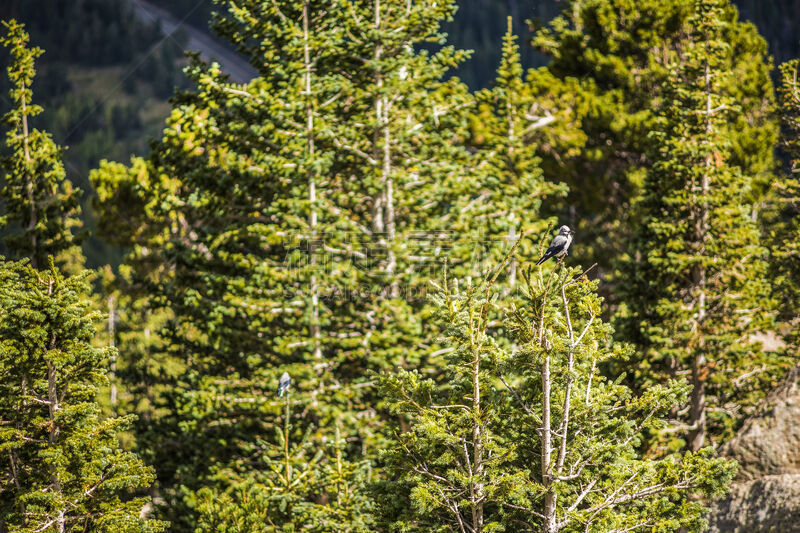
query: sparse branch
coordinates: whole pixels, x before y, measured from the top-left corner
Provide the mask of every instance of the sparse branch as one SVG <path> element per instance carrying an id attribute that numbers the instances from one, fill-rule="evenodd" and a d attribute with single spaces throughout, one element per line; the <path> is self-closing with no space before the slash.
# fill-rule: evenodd
<path id="1" fill-rule="evenodd" d="M 575 341 L 571 343 L 571 348 L 574 348 L 578 346 L 585 335 L 587 333 L 595 318 L 595 315 L 591 315 L 589 320 L 585 326 L 581 333 Z"/>
<path id="2" fill-rule="evenodd" d="M 527 414 L 533 417 L 539 424 L 541 420 L 525 403 L 521 398 L 514 388 L 510 386 L 502 375 L 499 375 L 501 381 L 504 385 L 514 396 L 517 400 L 520 405 Z"/>

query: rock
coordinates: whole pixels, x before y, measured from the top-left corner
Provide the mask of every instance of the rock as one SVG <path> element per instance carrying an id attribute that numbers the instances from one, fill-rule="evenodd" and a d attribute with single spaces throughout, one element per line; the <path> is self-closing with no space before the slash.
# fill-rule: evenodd
<path id="1" fill-rule="evenodd" d="M 789 372 L 776 388 L 771 391 L 762 403 L 757 412 L 747 420 L 736 436 L 721 449 L 721 454 L 737 460 L 740 466 L 737 475 L 737 481 L 753 480 L 765 475 L 792 474 L 800 474 L 800 387 L 800 365 Z"/>
<path id="2" fill-rule="evenodd" d="M 755 414 L 748 419 L 736 436 L 721 449 L 721 455 L 736 459 L 741 466 L 727 498 L 712 503 L 708 518 L 711 533 L 800 533 L 800 423 L 800 366 L 796 366 L 768 395 Z"/>
<path id="3" fill-rule="evenodd" d="M 709 533 L 791 533 L 800 532 L 800 474 L 783 474 L 781 475 L 767 475 L 755 480 L 734 483 L 728 497 L 713 504 L 712 511 L 707 518 L 709 522 Z"/>

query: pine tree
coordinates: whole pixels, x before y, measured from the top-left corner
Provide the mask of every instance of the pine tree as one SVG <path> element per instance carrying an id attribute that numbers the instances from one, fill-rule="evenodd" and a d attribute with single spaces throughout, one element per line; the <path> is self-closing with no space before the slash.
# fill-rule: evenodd
<path id="1" fill-rule="evenodd" d="M 537 154 L 538 146 L 533 137 L 534 131 L 549 127 L 557 118 L 538 104 L 524 78 L 516 36 L 512 32 L 512 20 L 508 18 L 508 30 L 504 38 L 502 57 L 492 89 L 480 91 L 476 96 L 477 108 L 472 112 L 469 144 L 478 150 L 474 155 L 474 179 L 471 185 L 475 189 L 463 195 L 457 210 L 460 216 L 453 229 L 472 236 L 471 240 L 464 240 L 464 263 L 451 263 L 451 273 L 456 276 L 469 275 L 477 270 L 479 275 L 499 261 L 522 233 L 541 234 L 556 221 L 538 216 L 545 201 L 554 201 L 567 193 L 565 185 L 547 182 L 540 167 L 541 159 Z M 526 238 L 518 252 L 523 261 L 530 261 L 535 251 Z M 517 260 L 510 265 L 512 279 L 516 278 Z"/>
<path id="2" fill-rule="evenodd" d="M 118 355 L 115 362 L 120 405 L 111 402 L 113 410 L 138 414 L 136 434 L 141 437 L 159 427 L 160 416 L 172 410 L 166 396 L 170 382 L 185 372 L 185 362 L 166 353 L 162 330 L 170 315 L 168 309 L 158 309 L 151 291 L 157 283 L 170 279 L 170 273 L 152 250 L 167 246 L 170 237 L 167 219 L 155 218 L 156 213 L 164 215 L 154 203 L 159 201 L 178 202 L 174 195 L 174 183 L 162 176 L 151 174 L 145 159 L 133 157 L 128 167 L 120 163 L 102 160 L 98 168 L 90 171 L 90 180 L 96 193 L 93 209 L 97 222 L 97 233 L 105 242 L 127 250 L 124 263 L 115 274 L 108 266 L 104 270 L 100 286 L 104 298 L 101 307 L 109 316 L 106 328 L 109 340 L 117 349 Z M 142 453 L 155 453 L 149 443 L 140 441 Z"/>
<path id="3" fill-rule="evenodd" d="M 415 370 L 382 375 L 380 385 L 393 411 L 407 418 L 410 429 L 395 428 L 395 444 L 386 451 L 388 479 L 378 500 L 384 525 L 392 530 L 481 532 L 486 531 L 628 531 L 643 527 L 654 531 L 703 530 L 701 494 L 712 496 L 723 491 L 736 469 L 732 462 L 713 458 L 710 449 L 656 460 L 641 457 L 637 450 L 644 432 L 663 425 L 662 416 L 686 394 L 687 387 L 676 382 L 653 387 L 637 398 L 619 380 L 609 381 L 598 372 L 598 367 L 626 351 L 610 345 L 611 329 L 599 319 L 602 311 L 596 288 L 578 269 L 524 270 L 524 304 L 503 309 L 496 304 L 506 282 L 498 277 L 507 265 L 501 265 L 482 284 L 441 288 L 436 299 L 444 329 L 447 387 L 436 383 Z"/>
<path id="4" fill-rule="evenodd" d="M 260 494 L 265 508 L 255 508 L 246 521 L 267 512 L 276 528 L 320 522 L 326 506 L 311 504 L 316 499 L 329 500 L 330 485 L 320 482 L 320 471 L 332 457 L 318 458 L 301 485 L 295 479 L 271 480 L 276 457 L 261 451 L 274 445 L 272 428 L 280 424 L 283 402 L 271 400 L 278 375 L 289 370 L 295 382 L 295 400 L 306 408 L 297 412 L 292 425 L 300 435 L 314 435 L 304 446 L 322 447 L 334 430 L 335 419 L 356 432 L 357 424 L 349 390 L 342 390 L 338 362 L 346 358 L 335 350 L 346 314 L 338 312 L 322 299 L 334 289 L 335 264 L 322 263 L 324 247 L 336 247 L 340 234 L 354 226 L 343 220 L 330 199 L 332 155 L 320 146 L 329 141 L 326 130 L 338 87 L 332 78 L 333 61 L 341 52 L 328 46 L 341 40 L 343 30 L 336 17 L 340 7 L 326 2 L 279 2 L 263 10 L 260 2 L 229 2 L 230 17 L 219 24 L 220 31 L 258 63 L 260 76 L 244 88 L 228 83 L 215 66 L 195 65 L 192 75 L 200 91 L 186 96 L 152 162 L 156 173 L 174 177 L 179 191 L 186 192 L 191 201 L 176 208 L 182 224 L 170 278 L 156 289 L 175 317 L 169 325 L 174 354 L 191 353 L 190 380 L 175 391 L 175 401 L 190 419 L 177 438 L 185 442 L 199 441 L 200 454 L 184 455 L 185 463 L 176 469 L 176 480 L 186 485 L 184 501 L 221 494 L 229 498 Z M 188 138 L 197 148 L 191 153 L 173 151 Z M 272 49 L 246 48 L 256 41 L 269 42 Z M 213 510 L 199 509 L 205 521 Z M 186 423 L 180 414 L 174 428 Z M 284 443 L 297 435 L 283 435 Z M 281 502 L 276 513 L 275 497 Z"/>
<path id="5" fill-rule="evenodd" d="M 446 258 L 468 275 L 481 276 L 480 269 L 467 260 L 475 243 L 489 244 L 488 257 L 495 257 L 519 234 L 545 225 L 535 221 L 540 197 L 560 190 L 545 184 L 531 150 L 509 129 L 528 128 L 531 100 L 519 101 L 512 94 L 521 77 L 517 52 L 509 36 L 506 73 L 486 105 L 504 108 L 503 119 L 494 121 L 484 151 L 473 154 L 464 149 L 472 100 L 458 79 L 441 80 L 466 54 L 446 47 L 434 54 L 418 50 L 422 44 L 443 42 L 438 25 L 453 14 L 453 3 L 380 0 L 357 2 L 277 2 L 265 7 L 259 1 L 228 1 L 229 15 L 217 19 L 217 30 L 256 66 L 260 75 L 246 86 L 229 83 L 216 65 L 194 64 L 190 71 L 197 90 L 179 95 L 163 140 L 155 146 L 144 175 L 109 164 L 94 176 L 105 214 L 127 213 L 140 204 L 147 216 L 131 215 L 135 251 L 129 260 L 137 277 L 150 279 L 155 302 L 173 314 L 165 329 L 171 358 L 187 361 L 186 372 L 166 394 L 172 408 L 156 431 L 138 438 L 152 445 L 169 519 L 188 528 L 194 519 L 187 506 L 217 528 L 251 523 L 268 514 L 276 527 L 325 522 L 335 514 L 339 530 L 363 527 L 363 520 L 341 518 L 362 504 L 363 458 L 374 459 L 386 439 L 386 428 L 369 372 L 395 367 L 427 367 L 434 376 L 440 363 L 426 290 Z M 294 378 L 291 443 L 301 443 L 307 434 L 314 447 L 325 452 L 302 483 L 280 493 L 286 507 L 274 514 L 272 467 L 281 457 L 270 452 L 277 444 L 283 404 L 272 399 L 273 387 L 283 370 Z M 337 476 L 346 478 L 350 504 L 340 506 Z M 227 513 L 246 498 L 251 513 Z M 491 207 L 485 195 L 506 202 Z"/>
<path id="6" fill-rule="evenodd" d="M 641 357 L 634 360 L 640 387 L 690 372 L 693 392 L 687 413 L 679 413 L 686 424 L 688 448 L 695 451 L 708 444 L 707 433 L 716 438 L 729 436 L 740 412 L 761 397 L 779 362 L 773 355 L 762 351 L 754 336 L 771 328 L 772 303 L 766 273 L 766 255 L 753 214 L 752 188 L 756 179 L 731 162 L 734 145 L 726 134 L 726 124 L 737 121 L 740 106 L 723 91 L 734 74 L 727 66 L 732 49 L 724 40 L 724 3 L 716 0 L 698 0 L 692 21 L 694 29 L 680 60 L 676 60 L 652 135 L 654 144 L 638 210 L 643 218 L 641 228 L 628 243 L 628 255 L 621 260 L 617 282 L 623 304 L 617 317 L 622 336 L 639 346 Z"/>
<path id="7" fill-rule="evenodd" d="M 798 336 L 792 322 L 797 316 L 797 303 L 800 299 L 800 224 L 797 219 L 800 214 L 800 183 L 797 178 L 800 173 L 800 86 L 798 82 L 798 73 L 800 61 L 794 60 L 781 65 L 781 85 L 779 90 L 783 131 L 782 147 L 790 158 L 788 174 L 784 179 L 777 179 L 774 184 L 775 199 L 777 206 L 768 218 L 769 237 L 773 243 L 772 252 L 771 272 L 774 280 L 775 294 L 780 304 L 781 316 L 790 343 L 797 347 Z"/>
<path id="8" fill-rule="evenodd" d="M 48 133 L 32 128 L 30 120 L 43 110 L 32 103 L 31 86 L 35 75 L 34 60 L 43 53 L 40 48 L 28 48 L 29 36 L 15 20 L 2 22 L 7 33 L 0 41 L 10 52 L 11 57 L 8 72 L 12 86 L 11 95 L 13 107 L 3 118 L 3 122 L 9 129 L 6 135 L 6 145 L 10 153 L 2 159 L 3 187 L 0 193 L 4 211 L 0 219 L 0 231 L 10 233 L 3 241 L 12 258 L 28 257 L 35 268 L 46 267 L 49 255 L 55 257 L 58 263 L 75 271 L 82 263 L 79 241 L 72 229 L 80 226 L 79 213 L 80 190 L 74 189 L 66 179 L 62 161 L 62 149 L 55 144 Z"/>
<path id="9" fill-rule="evenodd" d="M 154 301 L 173 314 L 165 329 L 170 353 L 189 364 L 172 389 L 172 433 L 141 437 L 153 443 L 169 519 L 188 527 L 193 519 L 184 506 L 195 506 L 198 496 L 236 498 L 246 494 L 276 458 L 259 451 L 274 445 L 273 428 L 280 425 L 282 402 L 272 401 L 274 383 L 283 371 L 291 372 L 295 385 L 293 400 L 304 407 L 293 412 L 293 443 L 308 433 L 315 447 L 327 450 L 314 472 L 317 480 L 331 480 L 349 470 L 358 479 L 363 457 L 375 457 L 383 429 L 368 371 L 396 365 L 418 365 L 423 355 L 436 350 L 427 345 L 426 301 L 415 294 L 426 286 L 429 264 L 440 260 L 431 253 L 429 233 L 450 228 L 445 218 L 460 190 L 448 186 L 461 181 L 466 153 L 457 142 L 466 130 L 467 91 L 457 80 L 439 81 L 464 54 L 447 48 L 435 54 L 416 51 L 417 44 L 442 41 L 437 25 L 454 11 L 451 2 L 409 4 L 398 0 L 348 3 L 278 1 L 270 5 L 245 0 L 228 2 L 229 16 L 217 20 L 218 31 L 248 56 L 260 76 L 244 86 L 229 83 L 216 65 L 194 64 L 190 71 L 197 89 L 178 97 L 163 140 L 154 147 L 143 188 L 127 177 L 116 178 L 111 164 L 94 177 L 104 182 L 102 197 L 113 203 L 145 191 L 146 218 L 132 265 L 152 264 Z M 330 502 L 337 499 L 336 483 L 325 481 L 314 497 Z M 287 505 L 302 508 L 312 493 L 298 486 L 296 494 L 286 496 Z M 300 525 L 299 514 L 289 507 L 272 519 Z M 336 505 L 316 507 L 314 513 L 338 513 Z"/>
<path id="10" fill-rule="evenodd" d="M 166 523 L 140 517 L 140 513 L 147 500 L 131 495 L 150 486 L 154 474 L 135 455 L 120 448 L 117 435 L 131 427 L 132 417 L 102 418 L 98 401 L 98 389 L 106 383 L 108 362 L 113 349 L 93 347 L 95 314 L 89 297 L 88 271 L 67 279 L 54 267 L 51 259 L 49 270 L 37 271 L 25 263 L 4 262 L 0 267 L 0 407 L 0 448 L 3 452 L 0 456 L 0 512 L 3 531 L 47 531 L 148 532 L 165 530 Z"/>
<path id="11" fill-rule="evenodd" d="M 665 100 L 671 64 L 680 59 L 692 28 L 693 0 L 571 0 L 562 3 L 561 15 L 536 34 L 532 44 L 551 58 L 551 62 L 532 77 L 531 83 L 544 105 L 552 106 L 558 119 L 553 128 L 543 128 L 536 133 L 545 176 L 569 184 L 570 191 L 566 204 L 557 211 L 572 222 L 583 245 L 575 252 L 583 263 L 597 262 L 600 274 L 608 273 L 614 258 L 624 252 L 625 237 L 642 224 L 635 206 L 655 141 L 648 133 L 656 127 L 657 111 Z M 720 16 L 724 22 L 721 37 L 732 49 L 724 58 L 724 68 L 733 74 L 718 86 L 720 94 L 736 102 L 741 110 L 720 131 L 730 142 L 729 165 L 739 167 L 744 174 L 754 178 L 750 196 L 756 205 L 770 183 L 775 166 L 773 153 L 779 130 L 771 110 L 774 102 L 767 45 L 752 24 L 740 21 L 735 7 L 727 1 L 720 5 Z M 608 291 L 612 306 L 616 303 L 615 291 Z"/>

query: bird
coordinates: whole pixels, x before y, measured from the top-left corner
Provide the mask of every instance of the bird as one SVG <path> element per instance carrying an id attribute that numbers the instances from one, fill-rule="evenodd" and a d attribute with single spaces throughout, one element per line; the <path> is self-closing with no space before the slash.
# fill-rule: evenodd
<path id="1" fill-rule="evenodd" d="M 282 397 L 284 393 L 289 389 L 291 382 L 291 378 L 288 372 L 285 372 L 281 375 L 278 386 L 278 391 L 277 396 Z"/>
<path id="2" fill-rule="evenodd" d="M 545 253 L 536 264 L 540 265 L 548 259 L 552 257 L 560 258 L 566 255 L 569 247 L 572 241 L 572 236 L 574 233 L 568 226 L 564 225 L 560 227 L 558 235 L 554 237 Z"/>

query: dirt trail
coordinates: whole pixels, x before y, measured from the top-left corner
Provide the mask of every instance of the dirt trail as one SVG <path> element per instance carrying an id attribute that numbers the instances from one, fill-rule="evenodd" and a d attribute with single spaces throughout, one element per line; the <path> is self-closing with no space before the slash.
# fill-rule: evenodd
<path id="1" fill-rule="evenodd" d="M 225 73 L 229 74 L 232 81 L 239 83 L 247 82 L 256 76 L 257 72 L 249 63 L 236 53 L 226 48 L 216 41 L 206 33 L 178 19 L 168 12 L 145 0 L 129 0 L 139 18 L 146 21 L 159 21 L 162 29 L 166 35 L 170 35 L 180 29 L 187 33 L 188 38 L 187 49 L 199 51 L 206 60 L 212 60 L 218 62 Z"/>

